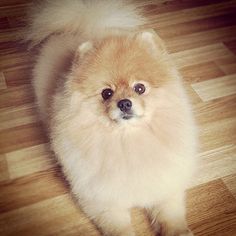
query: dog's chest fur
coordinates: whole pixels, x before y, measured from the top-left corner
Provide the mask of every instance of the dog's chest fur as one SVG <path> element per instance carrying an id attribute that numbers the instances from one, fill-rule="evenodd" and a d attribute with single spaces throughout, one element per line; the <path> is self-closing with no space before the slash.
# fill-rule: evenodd
<path id="1" fill-rule="evenodd" d="M 112 204 L 114 202 L 126 207 L 139 206 L 146 206 L 162 200 L 175 191 L 175 184 L 179 188 L 184 188 L 188 179 L 188 174 L 191 173 L 190 168 L 191 164 L 185 156 L 178 154 L 179 150 L 172 150 L 162 145 L 148 132 L 129 134 L 127 136 L 111 135 L 105 136 L 98 133 L 91 137 L 89 143 L 83 143 L 83 152 L 65 140 L 60 146 L 65 158 L 60 160 L 63 164 L 65 173 L 72 184 L 73 192 L 81 198 L 89 199 L 97 201 L 105 201 Z M 178 174 L 181 170 L 181 175 Z"/>

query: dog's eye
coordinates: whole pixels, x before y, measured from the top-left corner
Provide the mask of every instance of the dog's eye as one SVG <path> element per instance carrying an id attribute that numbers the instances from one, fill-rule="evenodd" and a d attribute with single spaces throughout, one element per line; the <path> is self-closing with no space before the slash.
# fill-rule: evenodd
<path id="1" fill-rule="evenodd" d="M 146 88 L 145 87 L 143 84 L 139 83 L 134 86 L 134 91 L 138 94 L 140 95 L 144 93 Z"/>
<path id="2" fill-rule="evenodd" d="M 110 98 L 111 96 L 112 98 L 113 93 L 114 93 L 112 89 L 106 88 L 108 89 L 104 89 L 101 94 L 104 100 L 106 100 Z"/>

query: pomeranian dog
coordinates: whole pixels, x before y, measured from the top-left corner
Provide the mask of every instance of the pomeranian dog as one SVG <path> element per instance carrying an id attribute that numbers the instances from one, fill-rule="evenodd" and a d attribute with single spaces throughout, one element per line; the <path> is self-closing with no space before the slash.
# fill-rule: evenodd
<path id="1" fill-rule="evenodd" d="M 183 88 L 181 77 L 171 61 L 162 41 L 152 30 L 144 29 L 145 20 L 138 8 L 124 0 L 87 0 L 52 1 L 48 0 L 39 6 L 34 6 L 28 38 L 35 45 L 39 45 L 40 51 L 33 73 L 34 78 L 33 83 L 40 114 L 49 129 L 52 147 L 71 186 L 72 191 L 86 215 L 98 226 L 105 235 L 134 236 L 135 232 L 131 224 L 130 208 L 141 207 L 147 210 L 155 230 L 166 236 L 188 236 L 192 235 L 187 225 L 185 214 L 185 192 L 195 168 L 196 139 L 194 123 L 189 103 Z"/>

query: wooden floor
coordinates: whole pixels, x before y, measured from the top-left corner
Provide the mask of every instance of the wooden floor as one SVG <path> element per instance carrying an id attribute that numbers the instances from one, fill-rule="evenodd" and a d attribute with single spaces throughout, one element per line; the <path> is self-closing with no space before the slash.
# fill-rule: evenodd
<path id="1" fill-rule="evenodd" d="M 166 42 L 167 46 L 182 74 L 192 101 L 197 122 L 199 127 L 200 143 L 200 150 L 199 157 L 201 165 L 197 177 L 188 193 L 187 205 L 188 209 L 188 223 L 196 236 L 236 236 L 236 84 L 236 0 L 173 0 L 162 3 L 155 1 L 147 7 L 147 14 L 152 20 L 152 26 Z M 33 236 L 65 235 L 76 236 L 80 235 L 91 236 L 100 234 L 75 205 L 69 193 L 68 187 L 50 152 L 47 137 L 37 116 L 31 86 L 31 71 L 33 64 L 32 55 L 26 50 L 26 45 L 20 44 L 21 33 L 25 26 L 26 7 L 31 4 L 29 0 L 0 0 L 0 7 L 0 235 Z M 146 235 L 152 235 L 146 219 L 136 208 L 132 213 L 133 221 L 139 236 Z"/>

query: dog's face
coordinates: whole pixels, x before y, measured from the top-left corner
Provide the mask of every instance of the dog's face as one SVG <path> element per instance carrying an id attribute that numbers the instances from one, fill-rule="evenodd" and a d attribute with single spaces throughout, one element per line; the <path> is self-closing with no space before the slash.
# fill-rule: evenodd
<path id="1" fill-rule="evenodd" d="M 79 51 L 80 57 L 74 67 L 74 80 L 79 92 L 83 98 L 83 103 L 87 104 L 82 108 L 90 110 L 90 114 L 96 114 L 96 116 L 111 122 L 120 123 L 127 123 L 135 121 L 142 121 L 142 119 L 149 119 L 152 115 L 155 109 L 155 104 L 162 87 L 171 78 L 168 63 L 165 58 L 166 54 L 164 49 L 154 37 L 153 33 L 145 32 L 130 36 L 109 37 L 102 41 L 96 44 L 86 43 L 81 45 Z"/>

